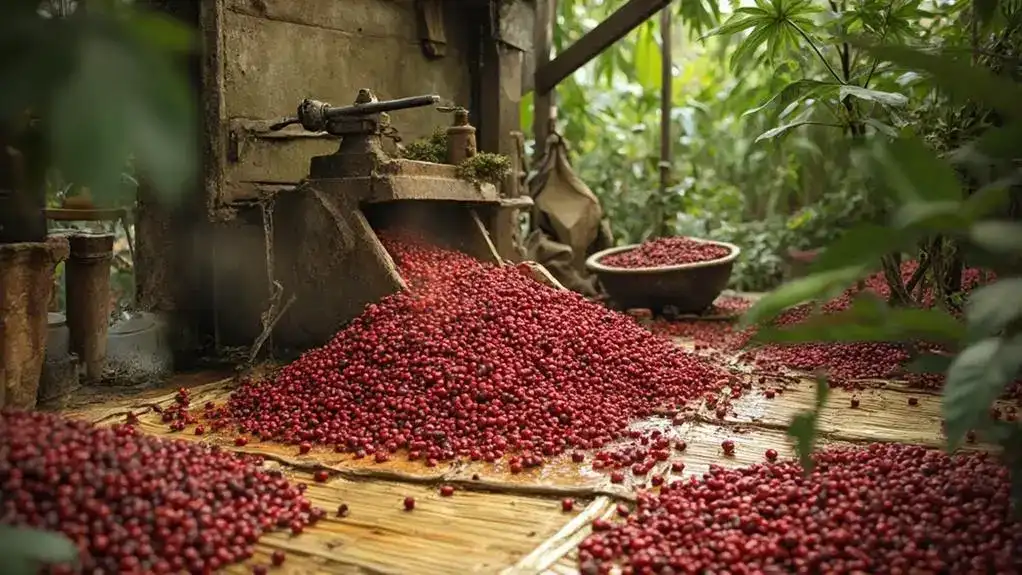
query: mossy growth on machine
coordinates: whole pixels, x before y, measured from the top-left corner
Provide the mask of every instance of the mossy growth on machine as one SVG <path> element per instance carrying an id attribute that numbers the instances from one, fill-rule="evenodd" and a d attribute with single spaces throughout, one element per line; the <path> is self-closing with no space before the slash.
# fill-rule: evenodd
<path id="1" fill-rule="evenodd" d="M 458 178 L 474 183 L 487 183 L 498 185 L 512 172 L 510 158 L 504 155 L 487 152 L 478 152 L 473 156 L 466 159 L 456 165 L 456 174 Z M 449 143 L 446 129 L 438 126 L 430 136 L 412 142 L 403 150 L 402 157 L 411 160 L 442 164 L 447 162 Z"/>

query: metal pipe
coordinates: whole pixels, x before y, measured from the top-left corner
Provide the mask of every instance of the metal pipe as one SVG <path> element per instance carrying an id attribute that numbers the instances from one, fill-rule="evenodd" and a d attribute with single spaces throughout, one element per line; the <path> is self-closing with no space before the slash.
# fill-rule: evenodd
<path id="1" fill-rule="evenodd" d="M 324 111 L 325 117 L 330 120 L 348 116 L 358 116 L 435 105 L 440 103 L 440 95 L 422 95 L 391 100 L 365 103 L 341 107 L 327 107 Z"/>

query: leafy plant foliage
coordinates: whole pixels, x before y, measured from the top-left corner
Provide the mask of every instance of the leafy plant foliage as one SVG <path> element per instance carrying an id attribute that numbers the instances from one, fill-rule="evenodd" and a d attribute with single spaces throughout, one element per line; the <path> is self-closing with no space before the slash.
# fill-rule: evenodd
<path id="1" fill-rule="evenodd" d="M 1017 481 L 1022 480 L 1019 462 L 1018 425 L 993 421 L 989 415 L 993 403 L 1022 371 L 1022 266 L 1022 243 L 1002 241 L 1022 237 L 1022 223 L 1000 219 L 1012 186 L 1019 181 L 1018 168 L 1012 176 L 987 183 L 970 195 L 965 192 L 952 165 L 911 135 L 888 141 L 879 138 L 867 148 L 874 176 L 895 201 L 883 234 L 876 229 L 853 229 L 841 240 L 827 248 L 814 274 L 776 290 L 755 305 L 744 320 L 748 323 L 767 321 L 789 306 L 808 300 L 826 298 L 839 288 L 848 286 L 871 270 L 885 253 L 911 252 L 921 239 L 936 236 L 951 237 L 981 261 L 999 260 L 997 280 L 967 295 L 963 324 L 943 310 L 894 307 L 883 304 L 853 307 L 846 313 L 821 316 L 787 330 L 765 330 L 759 337 L 768 341 L 871 340 L 885 341 L 919 339 L 940 344 L 953 353 L 949 360 L 915 368 L 946 373 L 943 408 L 949 450 L 958 448 L 972 429 L 1003 445 Z M 1016 88 L 990 72 L 976 70 L 964 75 L 954 54 L 922 52 L 903 48 L 877 47 L 866 50 L 907 67 L 918 66 L 943 91 L 997 111 L 1007 121 L 984 134 L 984 139 L 1007 139 L 1009 134 L 1017 134 L 1022 100 L 1008 102 L 1000 96 Z M 1014 151 L 1005 146 L 994 150 L 988 147 L 988 164 L 1014 160 Z M 862 241 L 868 235 L 876 237 L 874 241 Z"/>
<path id="2" fill-rule="evenodd" d="M 89 190 L 96 201 L 122 194 L 125 167 L 132 162 L 166 201 L 176 198 L 194 180 L 197 163 L 195 96 L 180 68 L 180 61 L 194 46 L 192 31 L 173 20 L 138 9 L 120 0 L 91 0 L 86 7 L 70 0 L 6 0 L 0 24 L 0 138 L 4 147 L 15 148 L 25 159 L 28 173 L 24 185 L 42 187 L 52 175 Z M 76 562 L 79 552 L 72 542 L 58 534 L 0 525 L 0 554 L 3 558 L 4 573 L 37 574 L 45 564 Z"/>

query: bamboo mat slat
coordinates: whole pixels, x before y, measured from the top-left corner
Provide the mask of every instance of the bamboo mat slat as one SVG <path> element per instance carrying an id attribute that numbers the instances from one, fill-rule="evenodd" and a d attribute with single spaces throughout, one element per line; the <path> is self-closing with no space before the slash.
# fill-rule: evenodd
<path id="1" fill-rule="evenodd" d="M 257 546 L 257 556 L 245 564 L 232 566 L 230 573 L 249 573 L 253 564 L 266 563 L 273 550 L 283 550 L 288 554 L 285 573 L 493 573 L 512 563 L 557 531 L 576 514 L 562 512 L 559 501 L 494 494 L 457 491 L 450 497 L 442 497 L 435 488 L 391 482 L 362 482 L 337 479 L 322 484 L 314 483 L 309 475 L 301 472 L 289 474 L 292 480 L 308 484 L 306 494 L 312 502 L 328 511 L 328 517 L 296 536 L 280 531 L 265 535 Z M 416 498 L 416 508 L 409 513 L 403 509 L 403 499 L 408 496 Z M 349 505 L 349 516 L 337 519 L 335 512 L 341 502 Z"/>
<path id="2" fill-rule="evenodd" d="M 565 525 L 559 531 L 514 565 L 504 570 L 501 575 L 508 575 L 529 574 L 542 572 L 557 562 L 562 557 L 573 551 L 591 531 L 590 526 L 593 520 L 602 517 L 607 517 L 615 508 L 610 499 L 605 497 L 600 497 L 592 502 L 578 515 Z"/>

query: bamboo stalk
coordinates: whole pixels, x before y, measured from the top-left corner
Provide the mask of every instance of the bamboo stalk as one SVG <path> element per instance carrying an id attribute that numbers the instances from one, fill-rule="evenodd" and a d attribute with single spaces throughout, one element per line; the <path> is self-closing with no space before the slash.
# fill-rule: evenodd
<path id="1" fill-rule="evenodd" d="M 571 520 L 560 530 L 515 564 L 501 572 L 501 575 L 520 575 L 541 573 L 577 547 L 580 542 L 589 534 L 592 521 L 613 511 L 612 502 L 609 498 L 599 497 L 588 505 L 582 512 Z"/>

